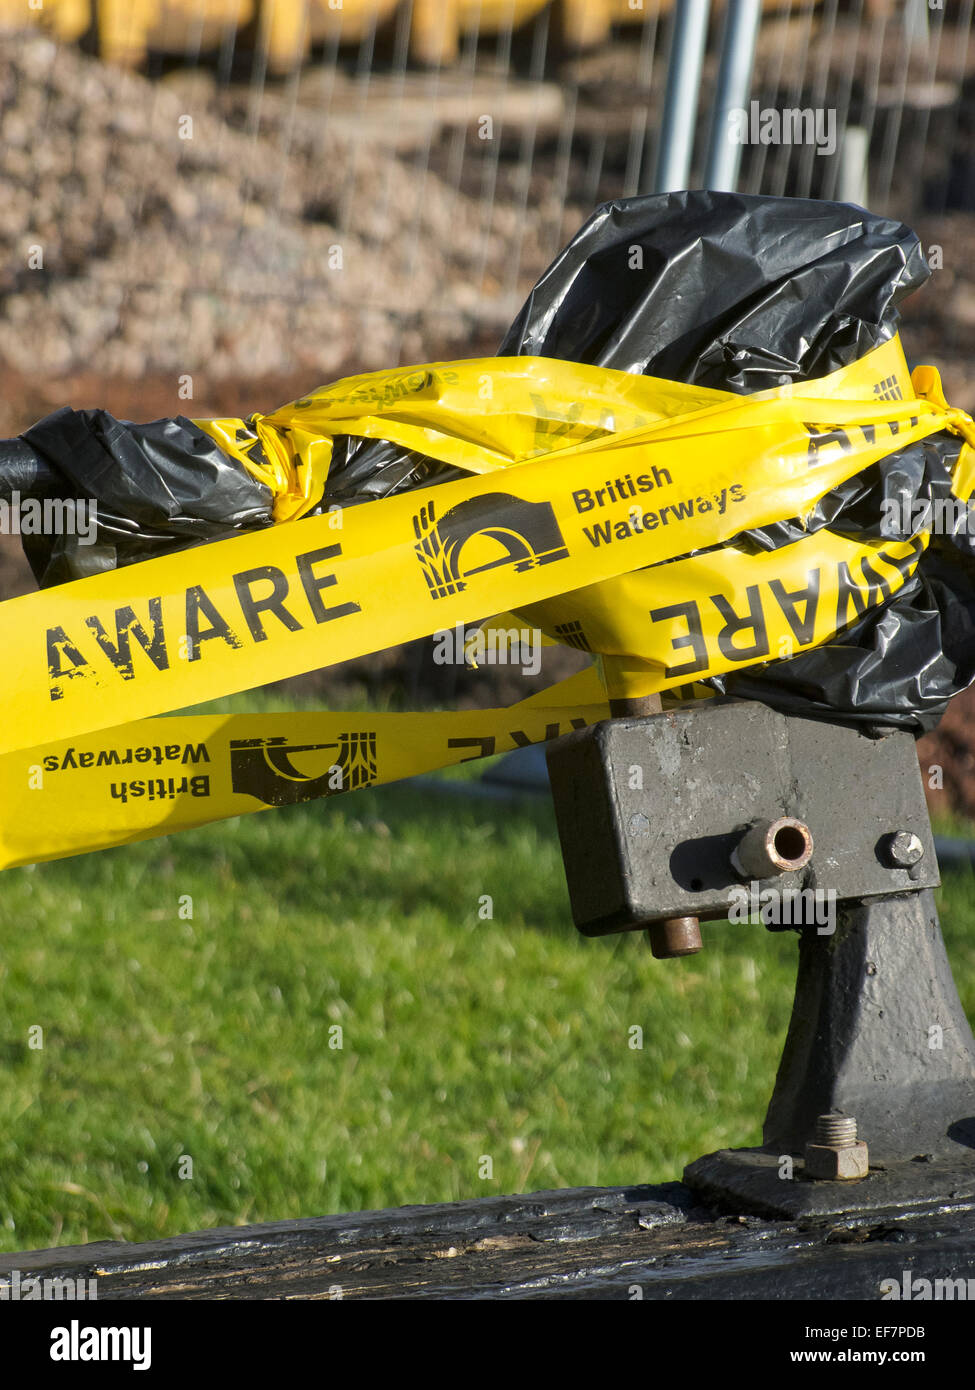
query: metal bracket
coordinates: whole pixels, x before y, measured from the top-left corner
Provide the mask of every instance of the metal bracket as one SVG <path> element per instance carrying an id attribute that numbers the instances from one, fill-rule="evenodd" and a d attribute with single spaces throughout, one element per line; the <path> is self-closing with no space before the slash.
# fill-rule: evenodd
<path id="1" fill-rule="evenodd" d="M 760 888 L 824 889 L 838 902 L 936 886 L 940 881 L 913 738 L 902 731 L 874 739 L 852 728 L 782 715 L 756 702 L 708 701 L 700 706 L 637 719 L 610 719 L 549 744 L 547 760 L 574 921 L 586 936 L 641 929 L 654 922 L 683 917 L 725 918 L 743 881 L 732 860 L 745 835 L 758 823 L 792 818 L 809 826 L 815 850 L 796 870 L 757 880 Z M 898 833 L 917 838 L 921 855 L 904 866 L 890 848 Z"/>

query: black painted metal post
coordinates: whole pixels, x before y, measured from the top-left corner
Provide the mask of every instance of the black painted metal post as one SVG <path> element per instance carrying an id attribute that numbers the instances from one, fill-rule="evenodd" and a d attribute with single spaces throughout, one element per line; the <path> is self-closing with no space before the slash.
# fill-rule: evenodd
<path id="1" fill-rule="evenodd" d="M 834 935 L 822 936 L 813 928 L 802 932 L 794 1009 L 764 1128 L 764 1145 L 782 1153 L 801 1154 L 812 1133 L 817 1115 L 836 1110 L 856 1117 L 860 1133 L 868 1139 L 871 1158 L 895 1160 L 927 1155 L 941 1157 L 975 1144 L 975 1039 L 963 1010 L 948 961 L 932 893 L 925 891 L 841 905 Z"/>

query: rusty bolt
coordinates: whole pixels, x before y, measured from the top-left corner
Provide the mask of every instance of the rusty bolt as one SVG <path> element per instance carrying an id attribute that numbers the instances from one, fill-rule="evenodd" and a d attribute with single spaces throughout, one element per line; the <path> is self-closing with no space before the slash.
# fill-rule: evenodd
<path id="1" fill-rule="evenodd" d="M 744 879 L 765 879 L 801 869 L 809 860 L 813 851 L 813 841 L 808 826 L 793 817 L 782 817 L 773 821 L 757 821 L 746 831 L 731 855 L 732 867 Z"/>
<path id="2" fill-rule="evenodd" d="M 814 1179 L 850 1181 L 867 1176 L 869 1165 L 868 1148 L 865 1142 L 857 1139 L 857 1124 L 855 1118 L 838 1113 L 831 1113 L 817 1117 L 813 1141 L 807 1144 L 805 1150 L 805 1175 Z"/>
<path id="3" fill-rule="evenodd" d="M 918 863 L 924 854 L 924 848 L 920 839 L 915 833 L 902 830 L 889 835 L 884 842 L 884 853 L 889 865 L 896 868 L 908 869 Z"/>

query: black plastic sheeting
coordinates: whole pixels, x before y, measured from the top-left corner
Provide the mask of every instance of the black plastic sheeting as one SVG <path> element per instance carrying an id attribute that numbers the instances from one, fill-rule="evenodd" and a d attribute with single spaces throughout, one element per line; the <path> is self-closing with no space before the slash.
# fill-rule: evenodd
<path id="1" fill-rule="evenodd" d="M 907 227 L 848 205 L 808 200 L 764 198 L 712 192 L 686 192 L 618 201 L 601 206 L 539 280 L 501 345 L 498 354 L 550 356 L 743 393 L 823 376 L 856 360 L 897 332 L 896 304 L 929 277 L 917 237 Z"/>
<path id="2" fill-rule="evenodd" d="M 209 436 L 184 416 L 141 424 L 118 421 L 106 411 L 63 408 L 31 427 L 21 438 L 41 463 L 61 477 L 60 496 L 97 501 L 97 532 L 93 545 L 72 534 L 22 536 L 25 553 L 39 583 L 46 587 L 164 554 L 185 546 L 226 537 L 236 531 L 271 524 L 271 491 L 255 480 Z M 0 473 L 9 496 L 10 462 L 16 457 L 10 440 L 0 445 Z"/>
<path id="3" fill-rule="evenodd" d="M 539 280 L 498 350 L 500 355 L 551 356 L 744 393 L 820 377 L 853 362 L 897 332 L 897 304 L 929 276 L 917 237 L 908 227 L 846 204 L 697 191 L 623 200 L 601 206 Z M 98 499 L 98 544 L 79 547 L 71 536 L 23 538 L 38 581 L 46 585 L 270 523 L 270 494 L 187 418 L 132 425 L 100 411 L 61 410 L 22 436 L 39 463 L 61 478 L 61 494 Z M 788 712 L 923 732 L 935 725 L 948 699 L 975 679 L 975 549 L 963 526 L 952 536 L 935 536 L 908 585 L 822 648 L 708 681 L 717 692 L 761 701 Z M 922 503 L 947 498 L 960 440 L 946 433 L 893 453 L 827 495 L 801 529 L 797 519 L 742 534 L 736 542 L 768 551 L 824 526 L 855 536 L 911 539 L 911 534 L 882 525 L 884 498 Z M 460 476 L 458 469 L 382 441 L 337 438 L 325 494 L 316 509 L 358 504 Z M 0 443 L 0 472 L 31 473 L 20 442 Z"/>

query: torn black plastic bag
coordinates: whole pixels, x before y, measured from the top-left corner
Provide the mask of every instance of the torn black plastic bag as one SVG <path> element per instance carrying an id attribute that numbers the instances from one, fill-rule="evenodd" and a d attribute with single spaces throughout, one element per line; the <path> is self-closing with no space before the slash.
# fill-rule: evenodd
<path id="1" fill-rule="evenodd" d="M 219 539 L 251 528 L 271 525 L 271 493 L 185 416 L 142 424 L 119 421 L 104 410 L 72 410 L 64 407 L 24 432 L 22 440 L 50 470 L 41 480 L 35 476 L 34 492 L 43 486 L 48 496 L 54 491 L 51 476 L 62 479 L 59 496 L 96 504 L 94 539 L 73 532 L 22 536 L 25 553 L 39 583 L 45 587 L 144 560 L 201 542 Z M 9 467 L 4 467 L 7 496 L 11 489 Z M 14 479 L 27 473 L 22 458 Z"/>
<path id="2" fill-rule="evenodd" d="M 848 365 L 896 334 L 897 304 L 930 276 L 917 237 L 907 226 L 848 204 L 694 191 L 614 201 L 600 207 L 542 275 L 499 348 L 499 355 L 534 355 L 556 357 L 745 394 L 819 377 Z"/>
<path id="3" fill-rule="evenodd" d="M 12 440 L 0 440 L 0 498 L 25 497 L 94 501 L 95 538 L 68 531 L 21 535 L 24 552 L 40 586 L 46 587 L 117 568 L 272 523 L 272 492 L 186 416 L 139 424 L 119 420 L 105 411 L 60 409 Z M 354 505 L 462 475 L 461 471 L 390 444 L 339 436 L 335 440 L 327 493 L 306 514 L 313 515 L 333 505 Z"/>

